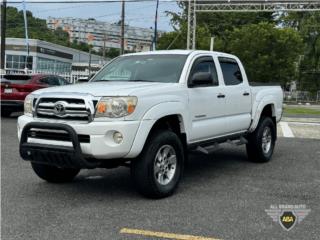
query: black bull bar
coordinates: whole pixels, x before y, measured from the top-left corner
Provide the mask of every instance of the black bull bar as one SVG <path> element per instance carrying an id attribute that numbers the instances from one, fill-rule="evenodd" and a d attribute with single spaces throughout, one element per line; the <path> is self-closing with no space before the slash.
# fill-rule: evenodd
<path id="1" fill-rule="evenodd" d="M 22 131 L 21 135 L 20 144 L 19 151 L 20 149 L 20 155 L 24 160 L 42 164 L 52 165 L 53 166 L 67 168 L 93 168 L 98 167 L 100 163 L 96 161 L 89 161 L 83 157 L 78 136 L 74 129 L 70 126 L 65 124 L 57 123 L 52 123 L 32 122 L 27 124 L 26 124 Z M 61 146 L 45 144 L 33 143 L 28 142 L 28 132 L 34 128 L 38 129 L 51 130 L 62 130 L 66 132 L 70 137 L 72 143 L 72 147 L 66 146 Z"/>

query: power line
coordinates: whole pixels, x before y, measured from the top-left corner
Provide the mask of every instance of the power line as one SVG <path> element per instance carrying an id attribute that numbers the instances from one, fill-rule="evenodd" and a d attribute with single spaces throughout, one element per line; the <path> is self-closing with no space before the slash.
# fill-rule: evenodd
<path id="1" fill-rule="evenodd" d="M 52 8 L 41 10 L 36 10 L 32 12 L 37 13 L 41 13 L 55 11 L 64 10 L 74 8 L 80 8 L 84 7 L 93 6 L 93 5 L 89 4 L 82 4 L 84 5 L 72 6 L 66 7 Z M 96 6 L 95 4 L 94 7 L 96 7 Z"/>
<path id="2" fill-rule="evenodd" d="M 95 0 L 71 1 L 62 0 L 48 1 L 34 1 L 30 0 L 32 1 L 28 1 L 28 4 L 66 4 L 85 3 L 93 3 L 91 4 L 98 3 L 115 3 L 122 2 L 122 0 Z M 154 2 L 154 0 L 123 0 L 127 3 L 134 2 Z M 8 1 L 9 4 L 21 4 L 22 2 L 21 0 L 19 1 L 11 0 L 13 1 Z M 172 1 L 170 0 L 161 0 L 164 1 Z"/>

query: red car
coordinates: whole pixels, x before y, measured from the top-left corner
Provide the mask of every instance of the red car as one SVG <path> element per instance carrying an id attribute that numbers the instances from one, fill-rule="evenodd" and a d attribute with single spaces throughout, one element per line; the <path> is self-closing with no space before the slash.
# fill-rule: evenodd
<path id="1" fill-rule="evenodd" d="M 38 74 L 30 75 L 13 75 L 4 75 L 1 79 L 1 102 L 0 100 L 1 106 L 1 116 L 7 117 L 11 115 L 12 112 L 21 111 L 23 110 L 24 100 L 27 95 L 32 92 L 38 89 L 43 88 L 54 86 L 59 86 L 69 84 L 67 80 L 59 76 L 53 75 Z"/>

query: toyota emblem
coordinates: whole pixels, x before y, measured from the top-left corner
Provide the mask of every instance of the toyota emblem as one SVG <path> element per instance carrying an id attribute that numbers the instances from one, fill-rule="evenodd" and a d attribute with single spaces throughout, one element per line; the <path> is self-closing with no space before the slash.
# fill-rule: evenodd
<path id="1" fill-rule="evenodd" d="M 55 115 L 59 116 L 63 116 L 65 113 L 67 103 L 63 101 L 59 101 L 54 104 L 54 110 L 53 108 Z"/>

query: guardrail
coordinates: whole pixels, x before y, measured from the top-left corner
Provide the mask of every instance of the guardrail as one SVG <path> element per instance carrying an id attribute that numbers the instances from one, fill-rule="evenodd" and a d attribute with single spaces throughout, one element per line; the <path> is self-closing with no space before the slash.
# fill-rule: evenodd
<path id="1" fill-rule="evenodd" d="M 0 73 L 0 77 L 1 77 L 6 74 L 43 74 L 54 75 L 58 75 L 66 79 L 71 83 L 75 83 L 81 78 L 88 78 L 89 76 L 89 72 L 87 71 L 73 71 L 70 73 L 58 73 L 41 71 L 27 70 L 28 71 L 20 70 L 15 70 L 5 69 L 7 70 L 2 70 Z M 91 71 L 91 73 L 95 73 L 98 71 Z"/>
<path id="2" fill-rule="evenodd" d="M 284 94 L 284 102 L 291 103 L 308 103 L 306 102 L 313 103 L 320 103 L 320 90 L 318 90 L 318 91 L 314 93 L 307 91 L 290 91 L 292 92 L 285 91 Z"/>

